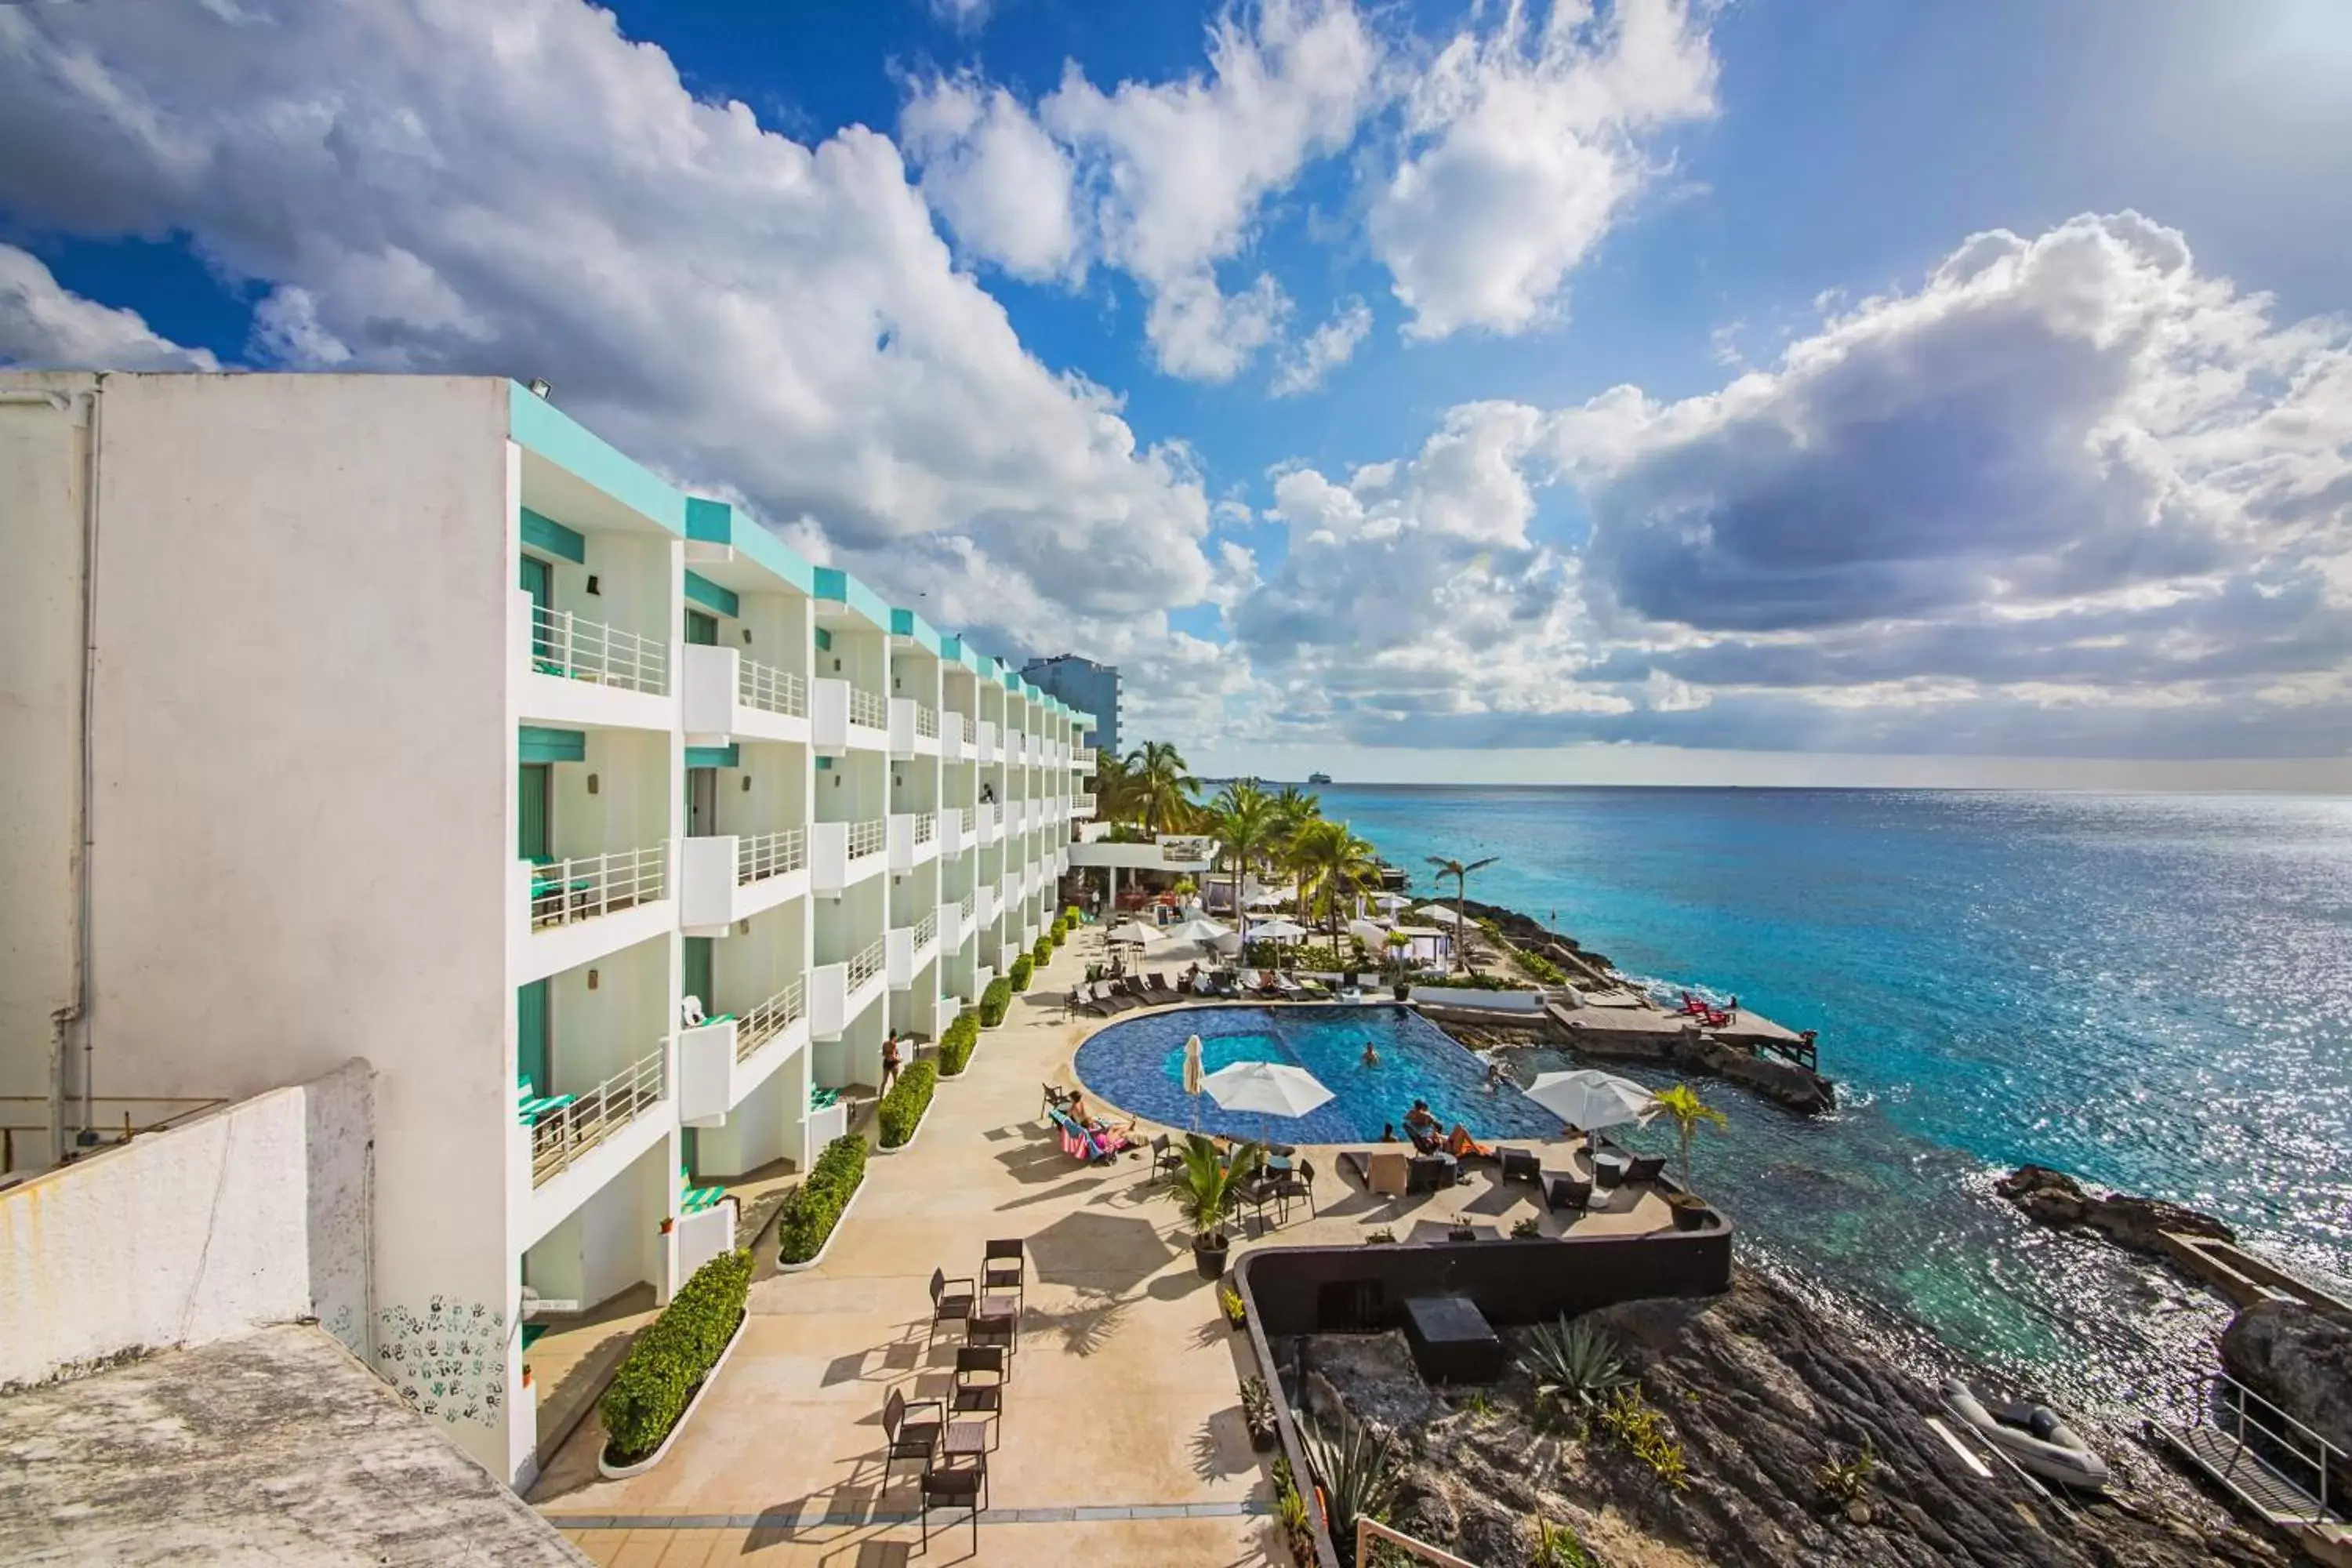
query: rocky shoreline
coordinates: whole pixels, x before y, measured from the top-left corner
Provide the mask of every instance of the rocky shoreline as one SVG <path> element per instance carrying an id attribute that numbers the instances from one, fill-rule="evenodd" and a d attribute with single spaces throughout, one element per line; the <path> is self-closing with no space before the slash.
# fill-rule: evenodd
<path id="1" fill-rule="evenodd" d="M 1433 1392 L 1420 1381 L 1401 1336 L 1317 1336 L 1286 1343 L 1308 1413 L 1328 1423 L 1344 1409 L 1395 1437 L 1403 1465 L 1391 1521 L 1407 1532 L 1492 1568 L 1538 1562 L 1537 1521 L 1570 1526 L 1610 1568 L 1697 1568 L 1705 1563 L 2011 1568 L 2183 1568 L 2213 1563 L 2283 1568 L 2292 1555 L 2240 1527 L 2225 1510 L 2118 1431 L 2095 1437 L 2118 1477 L 2113 1498 L 2063 1511 L 2005 1477 L 1988 1483 L 1970 1475 L 1924 1422 L 1939 1412 L 1937 1378 L 1972 1375 L 1930 1339 L 1818 1286 L 1740 1268 L 1731 1293 L 1717 1300 L 1635 1301 L 1589 1315 L 1607 1328 L 1687 1462 L 1687 1485 L 1674 1489 L 1617 1441 L 1539 1413 L 1531 1379 L 1517 1366 L 1492 1389 Z M 1875 1461 L 1857 1498 L 1825 1490 L 1822 1467 L 1853 1461 L 1867 1447 Z"/>

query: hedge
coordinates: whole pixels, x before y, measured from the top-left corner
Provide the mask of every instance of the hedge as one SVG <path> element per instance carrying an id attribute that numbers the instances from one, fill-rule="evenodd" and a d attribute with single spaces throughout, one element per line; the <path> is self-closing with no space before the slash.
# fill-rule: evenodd
<path id="1" fill-rule="evenodd" d="M 1013 988 L 1007 977 L 999 977 L 992 980 L 984 989 L 979 1008 L 979 1017 L 982 1026 L 992 1027 L 1002 1023 L 1013 994 Z"/>
<path id="2" fill-rule="evenodd" d="M 1046 934 L 1055 947 L 1058 947 L 1066 942 L 1070 931 L 1070 924 L 1064 919 L 1057 919 L 1049 928 Z"/>
<path id="3" fill-rule="evenodd" d="M 1013 992 L 1026 992 L 1035 967 L 1035 961 L 1030 954 L 1024 953 L 1016 957 L 1010 966 L 1007 978 Z"/>
<path id="4" fill-rule="evenodd" d="M 1538 982 L 1554 985 L 1567 984 L 1567 976 L 1558 966 L 1541 955 L 1523 950 L 1514 950 L 1514 958 L 1518 966 Z"/>
<path id="5" fill-rule="evenodd" d="M 639 1332 L 599 1403 L 611 1457 L 617 1463 L 635 1463 L 656 1450 L 669 1434 L 734 1334 L 742 1318 L 753 1270 L 751 1253 L 737 1249 L 706 1262 L 651 1323 Z"/>
<path id="6" fill-rule="evenodd" d="M 1426 972 L 1411 976 L 1414 984 L 1440 987 L 1489 991 L 1526 991 L 1530 988 L 1527 981 L 1476 972 Z"/>
<path id="7" fill-rule="evenodd" d="M 934 1060 L 925 1059 L 910 1063 L 898 1074 L 891 1089 L 882 1098 L 877 1110 L 879 1142 L 886 1148 L 898 1148 L 911 1139 L 932 1097 L 940 1071 Z"/>
<path id="8" fill-rule="evenodd" d="M 1267 940 L 1247 942 L 1242 962 L 1252 967 L 1275 967 L 1319 973 L 1343 973 L 1349 970 L 1367 970 L 1377 967 L 1372 960 L 1359 950 L 1344 951 L 1328 945 L 1303 946 L 1296 942 L 1277 943 Z"/>
<path id="9" fill-rule="evenodd" d="M 979 1020 L 971 1011 L 966 1010 L 959 1014 L 943 1033 L 940 1041 L 938 1057 L 940 1072 L 946 1076 L 957 1076 L 962 1072 L 979 1039 Z"/>
<path id="10" fill-rule="evenodd" d="M 802 1184 L 784 1200 L 779 1222 L 780 1262 L 806 1263 L 822 1248 L 847 1203 L 862 1181 L 867 1149 L 862 1135 L 846 1134 L 829 1142 L 820 1153 Z"/>
<path id="11" fill-rule="evenodd" d="M 1041 935 L 1029 954 L 1034 967 L 1042 967 L 1050 962 L 1055 946 L 1054 939 L 1045 935 Z"/>
<path id="12" fill-rule="evenodd" d="M 1082 911 L 1076 905 L 1070 905 L 1064 909 L 1062 917 L 1066 924 L 1074 928 L 1083 921 Z"/>

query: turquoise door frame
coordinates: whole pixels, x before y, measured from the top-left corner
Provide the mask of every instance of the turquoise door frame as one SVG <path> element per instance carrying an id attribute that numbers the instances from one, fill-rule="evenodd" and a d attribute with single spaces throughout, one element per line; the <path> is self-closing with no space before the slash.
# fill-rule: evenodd
<path id="1" fill-rule="evenodd" d="M 530 1084 L 534 1095 L 544 1097 L 553 1093 L 550 1048 L 549 982 L 543 978 L 517 988 L 518 1050 L 518 1079 Z"/>

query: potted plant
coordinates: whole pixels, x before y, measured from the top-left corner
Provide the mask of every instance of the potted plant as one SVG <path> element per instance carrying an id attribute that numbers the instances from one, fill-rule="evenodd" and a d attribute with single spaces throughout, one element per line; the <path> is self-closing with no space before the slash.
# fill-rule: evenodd
<path id="1" fill-rule="evenodd" d="M 1193 1230 L 1196 1268 L 1202 1279 L 1221 1279 L 1230 1247 L 1230 1238 L 1223 1227 L 1225 1218 L 1243 1184 L 1255 1173 L 1263 1155 L 1256 1143 L 1243 1143 L 1229 1159 L 1209 1137 L 1192 1132 L 1181 1150 L 1181 1163 L 1166 1190 Z"/>
<path id="2" fill-rule="evenodd" d="M 1365 1237 L 1365 1245 L 1391 1245 L 1396 1243 L 1397 1237 L 1393 1230 L 1387 1227 L 1381 1227 L 1373 1230 Z"/>
<path id="3" fill-rule="evenodd" d="M 1403 1002 L 1409 999 L 1412 983 L 1412 966 L 1408 955 L 1412 939 L 1399 931 L 1391 931 L 1386 936 L 1386 952 L 1383 966 L 1390 978 L 1394 1000 Z"/>
<path id="4" fill-rule="evenodd" d="M 1516 1239 L 1542 1239 L 1541 1224 L 1536 1216 L 1524 1216 L 1512 1226 L 1511 1237 Z"/>
<path id="5" fill-rule="evenodd" d="M 1253 1375 L 1244 1380 L 1241 1385 L 1242 1412 L 1254 1451 L 1270 1452 L 1276 1446 L 1278 1435 L 1273 1403 L 1268 1386 L 1262 1377 Z"/>
<path id="6" fill-rule="evenodd" d="M 1231 1329 L 1237 1331 L 1246 1326 L 1246 1309 L 1244 1300 L 1238 1291 L 1230 1287 L 1223 1287 L 1219 1293 L 1220 1304 Z"/>
<path id="7" fill-rule="evenodd" d="M 1673 1121 L 1678 1136 L 1681 1165 L 1681 1189 L 1666 1198 L 1677 1230 L 1701 1229 L 1709 1217 L 1709 1206 L 1691 1190 L 1691 1153 L 1694 1138 L 1702 1124 L 1726 1128 L 1728 1120 L 1721 1110 L 1702 1102 L 1687 1082 L 1657 1091 L 1654 1098 L 1658 1109 Z"/>

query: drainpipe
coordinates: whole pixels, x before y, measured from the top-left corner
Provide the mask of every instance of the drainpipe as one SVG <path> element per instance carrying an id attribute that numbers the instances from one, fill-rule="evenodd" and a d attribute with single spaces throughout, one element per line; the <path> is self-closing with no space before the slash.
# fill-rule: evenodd
<path id="1" fill-rule="evenodd" d="M 48 1125 L 51 1165 L 62 1164 L 66 1158 L 67 1084 L 70 1076 L 72 1037 L 79 1032 L 84 1051 L 80 1125 L 86 1136 L 93 1125 L 92 1041 L 87 1023 L 88 1002 L 90 823 L 93 770 L 92 718 L 94 700 L 96 563 L 99 518 L 99 464 L 100 391 L 72 395 L 55 391 L 0 390 L 0 405 L 47 405 L 84 431 L 84 509 L 80 563 L 82 663 L 79 676 L 78 739 L 79 764 L 76 773 L 69 870 L 73 891 L 68 911 L 71 960 L 68 1000 L 52 1013 L 53 1039 L 49 1079 Z"/>

